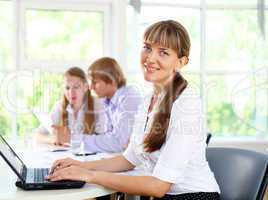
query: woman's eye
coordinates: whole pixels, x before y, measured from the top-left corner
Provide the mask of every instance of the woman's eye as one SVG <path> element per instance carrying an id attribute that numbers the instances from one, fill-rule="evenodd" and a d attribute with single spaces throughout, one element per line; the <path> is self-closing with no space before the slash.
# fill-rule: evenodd
<path id="1" fill-rule="evenodd" d="M 68 90 L 71 88 L 68 86 L 66 86 L 65 89 Z"/>
<path id="2" fill-rule="evenodd" d="M 168 56 L 169 54 L 165 51 L 160 51 L 160 56 Z"/>
<path id="3" fill-rule="evenodd" d="M 143 45 L 143 50 L 147 52 L 150 52 L 151 50 L 151 48 L 145 45 L 144 47 Z"/>

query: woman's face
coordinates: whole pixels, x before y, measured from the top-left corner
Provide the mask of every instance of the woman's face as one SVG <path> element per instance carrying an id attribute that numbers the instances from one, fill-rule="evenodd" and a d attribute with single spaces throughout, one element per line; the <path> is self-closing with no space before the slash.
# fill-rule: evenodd
<path id="1" fill-rule="evenodd" d="M 88 85 L 85 81 L 84 83 L 81 78 L 74 76 L 67 75 L 64 79 L 64 94 L 68 101 L 71 105 L 80 107 L 82 105 L 85 94 L 88 90 Z"/>
<path id="2" fill-rule="evenodd" d="M 141 56 L 141 64 L 145 80 L 157 85 L 164 86 L 168 81 L 172 79 L 175 74 L 176 70 L 177 69 L 178 69 L 182 66 L 176 52 L 172 49 L 155 44 L 144 42 L 144 45 L 142 49 Z"/>

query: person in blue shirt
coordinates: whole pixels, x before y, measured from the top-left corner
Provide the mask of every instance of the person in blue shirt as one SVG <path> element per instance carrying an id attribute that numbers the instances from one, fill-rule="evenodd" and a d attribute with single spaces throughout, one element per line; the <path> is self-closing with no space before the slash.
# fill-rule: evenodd
<path id="1" fill-rule="evenodd" d="M 84 139 L 85 147 L 86 150 L 92 152 L 122 152 L 127 146 L 132 130 L 134 121 L 134 117 L 138 109 L 138 106 L 141 100 L 139 92 L 131 86 L 126 86 L 126 79 L 121 68 L 115 59 L 108 57 L 102 57 L 91 64 L 88 70 L 88 74 L 91 84 L 91 88 L 101 100 L 103 109 L 99 115 L 103 117 L 99 121 L 100 125 L 104 124 L 106 128 L 101 134 L 96 135 L 86 135 Z"/>
<path id="2" fill-rule="evenodd" d="M 67 70 L 64 74 L 64 94 L 62 99 L 55 104 L 50 114 L 52 127 L 45 127 L 41 125 L 38 129 L 35 139 L 39 142 L 54 143 L 52 144 L 69 146 L 71 142 L 71 132 L 80 131 L 83 135 L 84 150 L 87 152 L 121 152 L 126 148 L 132 131 L 134 116 L 137 110 L 140 100 L 140 96 L 134 88 L 126 85 L 126 80 L 122 71 L 118 63 L 112 58 L 103 57 L 97 60 L 89 67 L 90 85 L 88 84 L 87 77 L 84 71 L 77 67 L 73 67 Z M 90 90 L 94 90 L 98 97 L 93 97 Z"/>

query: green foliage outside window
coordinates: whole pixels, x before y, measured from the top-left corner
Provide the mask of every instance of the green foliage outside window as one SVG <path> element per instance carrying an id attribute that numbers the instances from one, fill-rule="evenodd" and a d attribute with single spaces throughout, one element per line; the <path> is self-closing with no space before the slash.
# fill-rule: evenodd
<path id="1" fill-rule="evenodd" d="M 6 111 L 2 104 L 0 104 L 0 135 L 6 135 L 11 133 L 11 120 L 9 115 Z"/>
<path id="2" fill-rule="evenodd" d="M 45 60 L 60 61 L 79 60 L 88 61 L 100 56 L 103 54 L 103 13 L 101 12 L 89 11 L 91 12 L 84 11 L 52 10 L 47 10 L 27 9 L 25 14 L 26 18 L 26 55 L 28 60 Z"/>
<path id="3" fill-rule="evenodd" d="M 33 76 L 35 77 L 33 81 L 34 85 L 33 87 L 33 91 L 31 96 L 23 96 L 18 97 L 21 101 L 26 100 L 27 106 L 36 112 L 46 113 L 50 112 L 53 106 L 57 101 L 61 100 L 63 93 L 63 75 L 59 74 L 44 72 L 37 72 L 40 74 L 37 76 Z M 39 126 L 39 122 L 31 113 L 22 113 L 17 115 L 17 129 L 18 135 L 22 135 L 26 134 Z M 26 91 L 21 91 L 23 95 Z"/>
<path id="4" fill-rule="evenodd" d="M 95 11 L 91 14 L 84 12 L 60 12 L 41 10 L 33 10 L 29 9 L 26 13 L 26 55 L 28 60 L 54 60 L 60 61 L 73 60 L 89 60 L 103 54 L 103 15 Z M 257 18 L 257 10 L 222 10 L 208 10 L 207 16 L 206 35 L 207 42 L 206 47 L 207 52 L 205 70 L 213 70 L 232 71 L 245 69 L 254 71 L 259 68 L 268 68 L 268 52 L 267 43 L 261 39 Z M 207 120 L 209 131 L 218 136 L 256 136 L 258 132 L 267 133 L 268 111 L 262 108 L 267 107 L 267 76 L 263 86 L 266 90 L 263 96 L 259 94 L 258 81 L 259 77 L 253 74 L 248 80 L 251 91 L 247 94 L 238 98 L 243 106 L 238 112 L 235 104 L 231 101 L 232 90 L 236 84 L 240 84 L 241 77 L 230 79 L 231 75 L 217 75 L 205 74 L 207 80 L 217 81 L 217 87 L 207 92 Z M 60 100 L 63 92 L 62 83 L 62 75 L 42 71 L 27 82 L 22 82 L 18 88 L 18 101 L 23 101 L 30 108 L 43 112 L 49 112 L 56 101 Z M 190 60 L 189 68 L 196 71 L 195 75 L 187 75 L 196 88 L 200 87 L 200 59 L 200 15 L 199 10 L 181 8 L 180 14 L 176 8 L 164 8 L 153 8 L 154 16 L 158 13 L 168 17 L 174 11 L 176 19 L 183 20 L 183 23 L 189 31 L 193 43 L 192 56 Z M 0 1 L 0 71 L 5 78 L 7 69 L 13 69 L 11 48 L 12 24 L 12 7 L 9 1 Z M 17 133 L 22 135 L 39 126 L 38 121 L 29 113 L 17 113 Z M 137 75 L 129 74 L 130 82 L 140 81 L 142 77 L 139 65 L 139 53 L 133 50 L 138 48 L 127 48 L 128 58 L 129 67 L 137 69 Z M 0 134 L 11 132 L 12 117 L 0 101 Z M 130 38 L 128 44 L 140 42 Z M 211 82 L 203 83 L 205 88 L 209 88 Z M 43 32 L 46 23 L 51 28 Z M 150 13 L 150 7 L 146 7 L 146 14 Z M 259 99 L 264 99 L 263 104 L 259 104 Z M 154 12 L 158 9 L 162 12 Z M 268 25 L 266 20 L 266 31 Z M 30 87 L 32 91 L 27 91 Z M 128 30 L 129 32 L 137 30 Z"/>

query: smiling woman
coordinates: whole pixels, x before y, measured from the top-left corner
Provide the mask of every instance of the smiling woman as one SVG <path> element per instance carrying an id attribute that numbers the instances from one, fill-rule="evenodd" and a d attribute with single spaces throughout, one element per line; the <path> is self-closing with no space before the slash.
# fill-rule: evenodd
<path id="1" fill-rule="evenodd" d="M 52 173 L 47 178 L 52 181 L 56 181 L 66 179 L 83 180 L 87 182 L 101 185 L 124 193 L 148 196 L 152 196 L 156 199 L 171 199 L 178 200 L 193 199 L 220 200 L 219 188 L 214 176 L 206 160 L 205 149 L 206 149 L 205 134 L 203 127 L 203 121 L 199 96 L 194 94 L 189 87 L 186 80 L 180 75 L 179 71 L 183 66 L 187 64 L 190 50 L 190 39 L 186 30 L 180 23 L 171 20 L 157 22 L 153 24 L 146 29 L 144 36 L 144 47 L 141 54 L 141 65 L 145 79 L 153 84 L 153 92 L 145 97 L 143 103 L 139 108 L 136 116 L 131 138 L 125 152 L 121 155 L 108 159 L 90 162 L 82 162 L 68 158 L 55 161 L 52 167 Z M 145 171 L 136 176 L 123 175 L 111 172 L 122 172 L 133 169 L 138 166 Z"/>
<path id="2" fill-rule="evenodd" d="M 201 94 L 202 101 L 204 108 L 204 113 L 207 117 L 207 132 L 212 132 L 214 138 L 218 136 L 217 139 L 254 140 L 261 137 L 261 141 L 267 139 L 268 123 L 268 91 L 262 88 L 267 88 L 267 75 L 268 43 L 263 40 L 265 34 L 267 39 L 267 30 L 263 35 L 263 28 L 268 25 L 260 18 L 267 16 L 267 2 L 252 0 L 236 0 L 238 1 L 224 0 L 221 1 L 213 0 L 202 1 L 198 0 L 184 1 L 143 0 L 138 10 L 134 5 L 128 7 L 128 40 L 130 49 L 128 56 L 128 62 L 131 72 L 131 76 L 136 75 L 138 80 L 138 70 L 134 71 L 137 64 L 132 61 L 138 59 L 138 51 L 140 44 L 140 37 L 143 30 L 151 23 L 160 20 L 171 19 L 182 22 L 189 32 L 191 39 L 191 54 L 189 57 L 189 63 L 182 73 L 187 79 L 190 85 L 195 85 L 196 90 Z M 261 150 L 265 151 L 265 147 Z"/>

